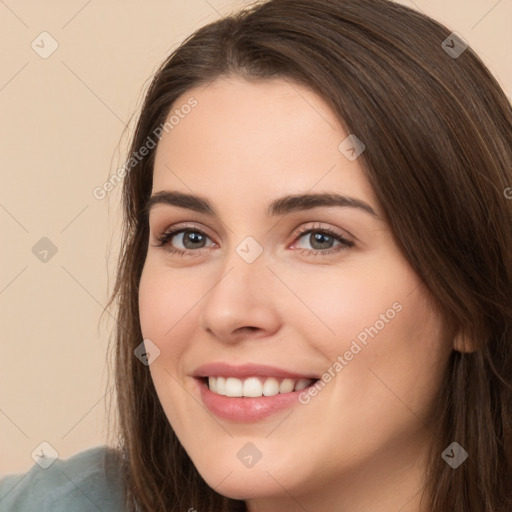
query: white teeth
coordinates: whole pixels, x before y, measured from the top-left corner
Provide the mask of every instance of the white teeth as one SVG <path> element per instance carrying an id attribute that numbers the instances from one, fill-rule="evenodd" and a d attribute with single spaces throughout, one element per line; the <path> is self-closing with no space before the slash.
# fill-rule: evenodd
<path id="1" fill-rule="evenodd" d="M 243 384 L 243 396 L 250 397 L 258 397 L 262 395 L 263 387 L 259 379 L 255 377 L 252 377 L 245 380 Z"/>
<path id="2" fill-rule="evenodd" d="M 223 377 L 217 377 L 216 380 L 216 388 L 215 392 L 218 394 L 226 396 L 226 379 Z"/>
<path id="3" fill-rule="evenodd" d="M 279 393 L 288 393 L 293 391 L 294 389 L 295 381 L 291 379 L 285 379 L 280 383 L 279 388 Z"/>
<path id="4" fill-rule="evenodd" d="M 217 393 L 217 379 L 213 377 L 209 377 L 208 380 L 208 385 L 210 390 L 216 393 Z"/>
<path id="5" fill-rule="evenodd" d="M 312 383 L 312 380 L 310 379 L 299 379 L 295 385 L 294 390 L 297 391 L 304 389 Z"/>
<path id="6" fill-rule="evenodd" d="M 250 377 L 243 380 L 231 377 L 208 377 L 208 387 L 214 393 L 231 397 L 251 397 L 272 396 L 301 390 L 313 383 L 314 379 L 307 379 L 303 378 L 295 380 L 287 378 L 279 382 L 276 378 L 270 377 L 265 379 L 258 377 Z"/>
<path id="7" fill-rule="evenodd" d="M 243 384 L 241 380 L 236 378 L 227 378 L 225 384 L 226 396 L 231 397 L 239 397 L 243 396 Z"/>
<path id="8" fill-rule="evenodd" d="M 263 395 L 266 396 L 274 396 L 278 394 L 279 392 L 279 384 L 277 380 L 277 379 L 271 377 L 266 379 L 265 383 L 263 385 Z"/>

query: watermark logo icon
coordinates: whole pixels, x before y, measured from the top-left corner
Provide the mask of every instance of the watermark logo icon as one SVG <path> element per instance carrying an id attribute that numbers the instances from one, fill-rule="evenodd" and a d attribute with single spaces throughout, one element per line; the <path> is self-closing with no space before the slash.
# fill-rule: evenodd
<path id="1" fill-rule="evenodd" d="M 237 246 L 236 251 L 238 255 L 248 263 L 252 263 L 262 254 L 263 250 L 262 246 L 252 237 L 248 236 Z"/>
<path id="2" fill-rule="evenodd" d="M 41 443 L 32 451 L 31 456 L 34 461 L 43 469 L 47 469 L 49 467 L 57 460 L 59 455 L 56 449 L 48 442 L 45 441 Z"/>
<path id="3" fill-rule="evenodd" d="M 456 59 L 468 48 L 469 44 L 456 32 L 452 32 L 442 43 L 442 47 L 447 54 L 452 58 Z"/>
<path id="4" fill-rule="evenodd" d="M 350 161 L 354 161 L 363 153 L 366 148 L 363 142 L 354 134 L 351 134 L 343 140 L 338 146 L 338 150 Z"/>
<path id="5" fill-rule="evenodd" d="M 32 248 L 32 253 L 43 263 L 47 263 L 56 254 L 58 250 L 51 240 L 46 237 L 42 237 Z"/>
<path id="6" fill-rule="evenodd" d="M 148 366 L 154 362 L 160 355 L 160 349 L 149 339 L 145 339 L 142 343 L 138 345 L 134 351 L 134 355 L 145 365 Z"/>
<path id="7" fill-rule="evenodd" d="M 464 449 L 463 447 L 456 442 L 452 442 L 442 453 L 442 459 L 454 469 L 458 468 L 468 457 L 468 453 Z"/>
<path id="8" fill-rule="evenodd" d="M 57 49 L 59 45 L 57 41 L 47 32 L 43 31 L 32 41 L 31 46 L 34 51 L 43 59 L 48 59 Z"/>
<path id="9" fill-rule="evenodd" d="M 262 453 L 252 442 L 248 442 L 238 451 L 237 456 L 238 458 L 246 467 L 251 468 L 262 458 Z"/>

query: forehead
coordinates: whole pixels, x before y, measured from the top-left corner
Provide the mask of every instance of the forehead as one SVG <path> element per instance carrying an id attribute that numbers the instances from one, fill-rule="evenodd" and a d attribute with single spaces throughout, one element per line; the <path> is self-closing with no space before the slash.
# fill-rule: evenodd
<path id="1" fill-rule="evenodd" d="M 349 136 L 332 111 L 319 96 L 304 86 L 282 79 L 250 81 L 221 78 L 207 85 L 189 90 L 174 102 L 168 117 L 172 122 L 158 144 L 154 168 L 153 191 L 175 189 L 235 200 L 235 195 L 241 202 L 274 197 L 283 193 L 301 193 L 312 190 L 316 192 L 336 191 L 362 197 L 375 203 L 374 194 L 357 159 L 353 161 L 347 159 L 338 146 Z"/>

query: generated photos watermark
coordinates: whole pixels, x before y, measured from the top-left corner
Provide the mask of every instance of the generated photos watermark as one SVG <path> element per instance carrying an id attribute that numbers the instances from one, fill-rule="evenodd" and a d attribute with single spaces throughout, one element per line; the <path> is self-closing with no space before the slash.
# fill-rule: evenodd
<path id="1" fill-rule="evenodd" d="M 384 313 L 380 314 L 379 319 L 375 321 L 373 325 L 362 330 L 351 343 L 350 348 L 345 351 L 342 355 L 338 355 L 337 359 L 332 364 L 315 384 L 299 394 L 299 402 L 304 405 L 309 404 L 312 398 L 318 395 L 318 393 L 342 371 L 356 355 L 360 353 L 368 344 L 369 338 L 373 339 L 390 323 L 403 308 L 402 304 L 397 301 Z"/>
<path id="2" fill-rule="evenodd" d="M 137 151 L 133 152 L 129 159 L 113 174 L 100 186 L 95 187 L 92 192 L 94 198 L 98 200 L 103 200 L 123 179 L 130 171 L 134 167 L 155 148 L 163 136 L 164 132 L 168 133 L 176 127 L 198 104 L 198 100 L 192 96 L 187 101 L 178 108 L 174 109 L 173 114 L 169 116 L 164 124 L 162 124 L 153 130 L 152 135 L 148 136 L 145 142 Z"/>

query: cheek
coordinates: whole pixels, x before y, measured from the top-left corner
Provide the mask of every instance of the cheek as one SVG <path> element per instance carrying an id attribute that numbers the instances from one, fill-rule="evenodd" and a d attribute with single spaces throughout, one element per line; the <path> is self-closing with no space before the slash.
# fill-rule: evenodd
<path id="1" fill-rule="evenodd" d="M 392 393 L 394 393 L 400 401 L 426 420 L 429 414 L 430 405 L 440 386 L 452 348 L 452 341 L 439 315 L 435 310 L 431 296 L 424 285 L 421 285 L 402 299 L 403 309 L 389 325 L 387 330 L 372 348 L 372 358 L 368 365 L 377 380 Z"/>
<path id="2" fill-rule="evenodd" d="M 180 331 L 190 322 L 194 315 L 194 310 L 207 290 L 203 290 L 199 285 L 199 280 L 194 279 L 185 272 L 172 272 L 168 269 L 161 268 L 149 259 L 146 263 L 141 278 L 139 289 L 139 310 L 141 329 L 144 338 L 152 340 L 157 344 L 166 360 L 170 361 L 184 350 L 187 337 L 179 335 Z"/>
<path id="3" fill-rule="evenodd" d="M 384 334 L 389 333 L 393 324 L 399 324 L 405 307 L 410 302 L 411 292 L 418 284 L 418 280 L 413 273 L 408 271 L 406 265 L 387 265 L 383 258 L 375 258 L 375 263 L 363 265 L 342 265 L 338 271 L 329 268 L 324 272 L 316 272 L 313 277 L 296 281 L 294 290 L 308 308 L 309 312 L 296 301 L 296 316 L 302 323 L 304 329 L 324 353 L 334 357 L 350 348 L 351 342 L 355 339 L 362 347 L 369 346 L 372 339 L 382 338 Z"/>
<path id="4" fill-rule="evenodd" d="M 175 272 L 148 257 L 141 278 L 139 288 L 139 310 L 141 329 L 144 339 L 150 339 L 160 348 L 160 355 L 149 367 L 157 394 L 169 421 L 175 430 L 182 433 L 187 420 L 187 403 L 190 398 L 189 392 L 184 389 L 182 383 L 185 377 L 183 363 L 191 346 L 191 328 L 193 330 L 195 309 L 207 290 L 203 290 L 198 286 L 199 280 L 186 276 L 187 272 Z"/>
<path id="5" fill-rule="evenodd" d="M 364 271 L 346 266 L 333 278 L 333 273 L 316 274 L 314 279 L 305 280 L 296 287 L 297 296 L 307 298 L 307 305 L 314 314 L 296 315 L 297 323 L 310 340 L 314 340 L 315 348 L 324 354 L 331 365 L 331 375 L 335 373 L 336 396 L 340 403 L 366 403 L 368 410 L 380 410 L 393 405 L 404 408 L 404 403 L 420 414 L 426 413 L 431 399 L 437 391 L 451 348 L 439 316 L 434 310 L 432 300 L 425 286 L 421 284 L 418 277 L 402 259 L 397 258 L 391 261 L 381 259 L 373 265 L 366 265 Z"/>

